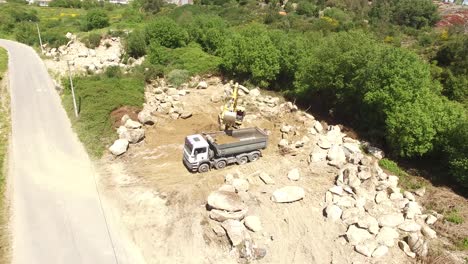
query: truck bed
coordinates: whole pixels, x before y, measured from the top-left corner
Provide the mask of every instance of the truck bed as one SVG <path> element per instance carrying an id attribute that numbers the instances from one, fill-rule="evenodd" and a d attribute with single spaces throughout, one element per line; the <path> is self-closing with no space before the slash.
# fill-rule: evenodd
<path id="1" fill-rule="evenodd" d="M 268 139 L 268 135 L 264 131 L 256 127 L 251 128 L 247 128 L 234 130 L 215 132 L 207 133 L 204 134 L 207 140 L 212 146 L 217 155 L 217 156 L 236 155 L 234 154 L 244 153 L 266 148 Z"/>

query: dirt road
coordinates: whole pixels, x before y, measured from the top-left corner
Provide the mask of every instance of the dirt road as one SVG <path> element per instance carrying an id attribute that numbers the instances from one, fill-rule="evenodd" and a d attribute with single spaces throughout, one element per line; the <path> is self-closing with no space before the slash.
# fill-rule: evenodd
<path id="1" fill-rule="evenodd" d="M 9 164 L 9 180 L 12 187 L 12 207 L 13 263 L 29 264 L 38 263 L 117 263 L 139 263 L 138 253 L 132 250 L 117 222 L 113 221 L 113 211 L 104 207 L 109 225 L 106 220 L 95 183 L 96 173 L 84 149 L 72 131 L 71 126 L 45 67 L 42 61 L 32 48 L 15 42 L 0 40 L 0 45 L 9 51 L 9 68 L 11 99 L 12 133 Z"/>

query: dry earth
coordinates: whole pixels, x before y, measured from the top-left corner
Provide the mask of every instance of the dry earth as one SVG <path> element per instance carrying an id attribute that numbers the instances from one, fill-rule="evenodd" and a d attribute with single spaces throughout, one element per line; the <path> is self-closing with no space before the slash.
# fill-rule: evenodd
<path id="1" fill-rule="evenodd" d="M 209 193 L 219 188 L 224 183 L 224 174 L 237 173 L 248 179 L 250 183 L 249 213 L 260 217 L 263 227 L 263 232 L 250 234 L 256 243 L 267 249 L 267 255 L 257 263 L 406 263 L 411 261 L 396 247 L 391 248 L 389 254 L 379 259 L 367 258 L 354 251 L 352 246 L 346 244 L 343 235 L 346 231 L 345 224 L 328 222 L 322 214 L 324 194 L 333 183 L 338 170 L 324 163 L 312 166 L 308 165 L 307 159 L 315 140 L 314 135 L 308 135 L 307 131 L 311 126 L 299 112 L 289 114 L 269 120 L 261 116 L 257 109 L 249 107 L 246 126 L 258 126 L 270 132 L 269 146 L 259 161 L 241 166 L 233 165 L 219 171 L 213 170 L 204 174 L 192 174 L 182 165 L 182 151 L 185 136 L 199 132 L 217 130 L 217 116 L 221 103 L 212 103 L 210 99 L 212 95 L 223 95 L 223 90 L 219 87 L 211 86 L 206 90 L 191 90 L 190 94 L 181 98 L 186 108 L 193 112 L 192 118 L 172 120 L 166 115 L 160 115 L 156 124 L 151 127 L 146 127 L 146 139 L 142 142 L 132 146 L 127 153 L 120 157 L 105 156 L 100 162 L 102 182 L 105 186 L 107 195 L 115 201 L 121 212 L 121 219 L 128 228 L 132 238 L 141 251 L 147 263 L 237 263 L 237 259 L 230 255 L 230 246 L 226 237 L 217 237 L 211 227 L 218 222 L 209 219 L 206 209 L 206 199 Z M 283 123 L 299 127 L 297 138 L 307 135 L 311 140 L 296 156 L 280 156 L 277 144 L 281 138 L 280 128 Z M 288 204 L 275 204 L 270 199 L 271 193 L 276 189 L 288 185 L 302 186 L 306 191 L 306 197 L 301 201 Z M 287 177 L 288 170 L 299 168 L 302 176 L 298 182 L 291 182 Z M 267 172 L 275 181 L 276 185 L 265 185 L 258 177 L 258 172 Z"/>

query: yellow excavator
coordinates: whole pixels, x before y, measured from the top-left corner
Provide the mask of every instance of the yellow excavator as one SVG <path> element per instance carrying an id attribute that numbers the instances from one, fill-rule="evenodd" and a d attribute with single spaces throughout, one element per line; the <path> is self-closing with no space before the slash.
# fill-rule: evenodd
<path id="1" fill-rule="evenodd" d="M 242 125 L 245 114 L 245 108 L 241 106 L 238 106 L 238 92 L 239 86 L 237 82 L 234 86 L 233 92 L 230 97 L 227 101 L 225 105 L 221 109 L 221 111 L 218 117 L 218 122 L 221 130 L 238 129 Z"/>

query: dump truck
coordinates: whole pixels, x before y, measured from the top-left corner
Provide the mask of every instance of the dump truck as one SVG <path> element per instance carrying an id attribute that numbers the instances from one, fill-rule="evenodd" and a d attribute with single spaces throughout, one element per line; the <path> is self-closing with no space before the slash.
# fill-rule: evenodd
<path id="1" fill-rule="evenodd" d="M 258 160 L 262 155 L 261 150 L 267 148 L 268 136 L 265 131 L 257 127 L 251 128 L 247 128 L 204 133 L 187 136 L 185 140 L 183 159 L 183 163 L 190 171 L 203 173 L 208 171 L 212 168 L 221 169 L 230 164 L 236 163 L 240 165 Z"/>

